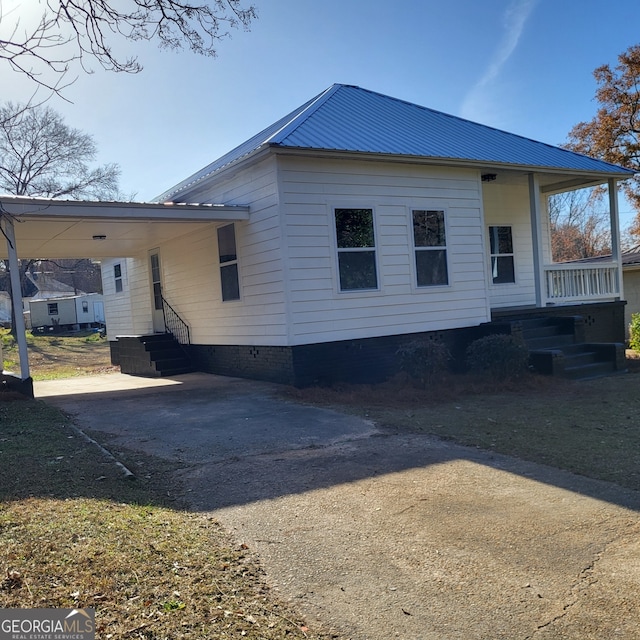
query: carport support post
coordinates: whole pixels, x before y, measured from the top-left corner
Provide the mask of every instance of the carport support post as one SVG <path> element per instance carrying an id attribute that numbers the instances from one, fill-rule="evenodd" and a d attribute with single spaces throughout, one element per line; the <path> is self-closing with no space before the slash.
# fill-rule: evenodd
<path id="1" fill-rule="evenodd" d="M 26 337 L 26 331 L 23 312 L 22 290 L 20 280 L 20 276 L 16 246 L 13 221 L 10 216 L 5 214 L 1 218 L 3 230 L 7 243 L 12 294 L 12 304 L 14 311 L 16 339 L 17 339 L 21 374 L 21 378 L 24 382 L 30 378 Z"/>

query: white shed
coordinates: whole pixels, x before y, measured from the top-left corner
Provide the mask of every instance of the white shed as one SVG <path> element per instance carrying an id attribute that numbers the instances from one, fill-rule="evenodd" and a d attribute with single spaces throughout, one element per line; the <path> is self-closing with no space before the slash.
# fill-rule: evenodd
<path id="1" fill-rule="evenodd" d="M 95 293 L 73 296 L 29 301 L 32 328 L 41 328 L 39 327 L 66 329 L 64 330 L 96 327 L 105 323 L 103 295 Z"/>

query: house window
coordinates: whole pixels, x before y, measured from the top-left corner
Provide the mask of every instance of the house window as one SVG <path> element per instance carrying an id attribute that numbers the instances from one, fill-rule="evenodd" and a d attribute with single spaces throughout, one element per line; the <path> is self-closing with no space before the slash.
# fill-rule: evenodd
<path id="1" fill-rule="evenodd" d="M 375 240 L 372 209 L 335 209 L 335 223 L 337 244 L 339 279 L 341 291 L 377 289 L 378 285 L 377 278 Z"/>
<path id="2" fill-rule="evenodd" d="M 510 226 L 489 226 L 492 283 L 496 284 L 509 283 L 515 283 L 515 274 L 512 230 Z"/>
<path id="3" fill-rule="evenodd" d="M 444 210 L 414 210 L 412 214 L 413 220 L 413 230 L 417 286 L 422 287 L 442 285 L 448 285 L 447 251 L 446 247 L 445 214 Z"/>
<path id="4" fill-rule="evenodd" d="M 121 264 L 119 263 L 114 265 L 114 269 L 115 293 L 119 293 L 123 291 Z"/>
<path id="5" fill-rule="evenodd" d="M 58 315 L 58 303 L 48 303 L 48 315 Z"/>
<path id="6" fill-rule="evenodd" d="M 230 224 L 217 229 L 218 244 L 222 297 L 222 301 L 240 300 L 238 265 L 235 231 L 235 224 Z"/>
<path id="7" fill-rule="evenodd" d="M 88 313 L 89 310 L 88 303 L 87 301 L 83 301 L 82 304 L 82 312 L 84 313 Z"/>

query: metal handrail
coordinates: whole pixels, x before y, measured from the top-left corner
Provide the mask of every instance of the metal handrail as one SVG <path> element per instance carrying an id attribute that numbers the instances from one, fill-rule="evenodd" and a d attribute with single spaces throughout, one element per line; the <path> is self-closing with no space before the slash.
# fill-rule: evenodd
<path id="1" fill-rule="evenodd" d="M 165 329 L 181 344 L 191 344 L 190 334 L 190 330 L 187 324 L 170 305 L 163 296 L 161 296 L 162 300 Z"/>

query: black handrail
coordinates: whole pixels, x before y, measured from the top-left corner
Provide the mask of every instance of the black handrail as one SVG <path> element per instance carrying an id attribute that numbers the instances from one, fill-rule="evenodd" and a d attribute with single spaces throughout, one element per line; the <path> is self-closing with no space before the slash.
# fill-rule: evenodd
<path id="1" fill-rule="evenodd" d="M 175 339 L 181 344 L 191 344 L 189 327 L 186 323 L 163 297 L 162 298 L 163 310 L 165 329 L 174 336 Z"/>

